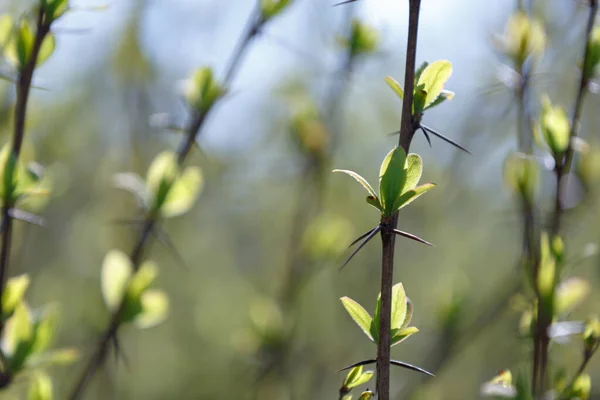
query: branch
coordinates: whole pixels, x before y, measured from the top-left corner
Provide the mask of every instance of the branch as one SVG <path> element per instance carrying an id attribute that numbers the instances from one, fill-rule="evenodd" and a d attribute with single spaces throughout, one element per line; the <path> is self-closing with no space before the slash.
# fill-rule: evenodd
<path id="1" fill-rule="evenodd" d="M 381 309 L 379 331 L 379 339 L 377 349 L 377 380 L 376 384 L 378 400 L 390 400 L 390 341 L 391 309 L 395 236 L 393 232 L 388 229 L 381 230 L 382 246 L 381 296 Z M 410 144 L 418 126 L 413 120 L 412 111 L 414 84 L 420 5 L 421 0 L 409 0 L 409 21 L 404 84 L 404 96 L 403 100 L 399 144 L 408 155 Z M 392 230 L 396 228 L 398 220 L 398 213 L 396 213 L 390 222 Z"/>
<path id="2" fill-rule="evenodd" d="M 116 335 L 121 322 L 121 315 L 123 311 L 123 302 L 118 310 L 112 316 L 108 327 L 103 334 L 93 354 L 76 383 L 69 397 L 70 400 L 76 400 L 82 397 L 90 382 L 98 370 L 104 363 L 110 344 L 116 342 Z M 230 85 L 239 69 L 242 60 L 252 40 L 257 36 L 265 22 L 260 16 L 260 3 L 258 3 L 256 9 L 252 14 L 246 31 L 235 49 L 225 75 L 223 84 L 226 88 Z M 177 160 L 180 165 L 184 163 L 194 146 L 212 108 L 212 107 L 205 112 L 194 114 L 186 130 L 185 138 L 180 145 L 177 151 Z M 159 219 L 155 213 L 148 213 L 145 219 L 137 241 L 130 255 L 135 272 L 139 269 L 143 258 L 144 251 Z"/>

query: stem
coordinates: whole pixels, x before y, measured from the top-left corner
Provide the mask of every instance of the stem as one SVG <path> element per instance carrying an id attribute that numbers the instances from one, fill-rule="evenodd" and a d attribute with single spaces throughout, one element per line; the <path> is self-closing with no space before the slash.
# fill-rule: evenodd
<path id="1" fill-rule="evenodd" d="M 550 241 L 555 236 L 560 234 L 563 214 L 562 199 L 567 186 L 567 175 L 570 169 L 574 155 L 573 142 L 579 132 L 582 108 L 588 85 L 586 71 L 582 68 L 570 129 L 570 135 L 569 144 L 563 158 L 563 154 L 554 154 L 555 164 L 555 192 L 553 216 L 550 225 Z M 534 383 L 535 381 L 535 373 L 539 373 L 536 389 L 534 385 L 534 391 L 541 395 L 545 390 L 547 378 L 549 338 L 548 329 L 552 322 L 552 315 L 546 307 L 544 307 L 538 293 L 538 311 L 534 338 L 535 342 L 534 367 Z M 583 65 L 585 66 L 589 57 L 589 43 L 598 7 L 598 0 L 591 0 L 584 43 Z M 582 366 L 584 368 L 588 360 L 585 360 Z M 555 280 L 560 276 L 557 272 Z M 537 279 L 537 270 L 535 275 Z"/>
<path id="2" fill-rule="evenodd" d="M 381 221 L 392 229 L 383 229 L 381 233 L 382 241 L 381 301 L 379 336 L 377 352 L 377 395 L 379 400 L 389 400 L 390 378 L 390 337 L 391 315 L 391 301 L 393 281 L 393 271 L 395 236 L 391 231 L 397 227 L 398 213 L 389 221 Z M 409 0 L 409 21 L 405 71 L 404 89 L 399 144 L 404 150 L 408 154 L 412 139 L 418 127 L 413 119 L 412 110 L 418 31 L 420 7 L 421 0 Z"/>
<path id="3" fill-rule="evenodd" d="M 574 375 L 569 383 L 557 398 L 557 400 L 568 400 L 566 396 L 575 383 L 577 379 L 584 371 L 592 357 L 600 346 L 600 342 L 597 342 L 595 346 L 591 350 L 587 351 L 583 358 L 582 362 L 576 373 Z"/>
<path id="4" fill-rule="evenodd" d="M 14 115 L 14 129 L 10 157 L 8 162 L 12 162 L 16 165 L 20 155 L 21 149 L 25 134 L 27 106 L 34 72 L 35 68 L 43 41 L 50 31 L 50 26 L 44 19 L 44 13 L 41 6 L 37 18 L 36 31 L 31 56 L 25 65 L 20 69 L 16 85 L 16 101 Z M 15 200 L 12 193 L 5 193 L 2 209 L 2 220 L 0 224 L 2 227 L 2 247 L 0 250 L 0 310 L 3 309 L 2 301 L 10 259 L 11 242 L 12 234 L 12 218 L 9 211 L 14 207 Z M 0 336 L 4 327 L 4 321 L 0 321 Z M 14 168 L 12 173 L 14 177 Z"/>
<path id="5" fill-rule="evenodd" d="M 92 379 L 103 364 L 111 343 L 116 342 L 116 335 L 121 323 L 121 316 L 124 305 L 124 302 L 112 316 L 109 325 L 102 335 L 92 356 L 84 368 L 69 397 L 70 400 L 80 399 L 84 394 Z M 225 87 L 229 86 L 237 73 L 249 45 L 259 32 L 265 21 L 260 18 L 260 3 L 257 3 L 257 9 L 252 14 L 247 30 L 235 49 L 225 75 L 223 83 Z M 194 114 L 186 131 L 185 138 L 180 145 L 177 151 L 177 158 L 179 165 L 183 164 L 189 155 L 213 106 L 205 112 Z M 146 216 L 138 239 L 130 255 L 135 272 L 140 268 L 144 252 L 155 226 L 159 221 L 159 216 L 153 212 L 149 212 Z"/>

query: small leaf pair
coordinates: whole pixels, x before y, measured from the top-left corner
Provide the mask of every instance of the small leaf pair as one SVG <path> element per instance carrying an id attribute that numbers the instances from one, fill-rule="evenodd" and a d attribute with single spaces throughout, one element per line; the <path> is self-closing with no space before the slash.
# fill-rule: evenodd
<path id="1" fill-rule="evenodd" d="M 367 382 L 371 379 L 374 374 L 374 371 L 367 371 L 363 372 L 363 365 L 357 366 L 351 369 L 347 375 L 339 391 L 341 396 L 348 394 L 353 389 Z"/>
<path id="2" fill-rule="evenodd" d="M 34 54 L 34 50 L 36 38 L 36 33 L 30 22 L 25 18 L 21 19 L 18 24 L 13 21 L 12 17 L 5 15 L 0 18 L 0 41 L 4 46 L 4 55 L 11 64 L 20 72 L 24 71 Z M 48 32 L 44 37 L 39 48 L 36 61 L 36 66 L 43 64 L 53 53 L 56 45 L 55 36 Z M 41 27 L 36 28 L 41 30 Z"/>
<path id="3" fill-rule="evenodd" d="M 469 150 L 452 140 L 431 128 L 421 124 L 422 114 L 426 111 L 446 101 L 454 99 L 454 93 L 443 88 L 452 73 L 452 66 L 450 62 L 445 60 L 440 60 L 431 64 L 425 62 L 419 67 L 415 73 L 412 112 L 413 118 L 424 135 L 430 146 L 431 144 L 430 134 L 439 138 L 467 153 L 471 154 Z M 404 91 L 398 82 L 393 78 L 389 76 L 384 79 L 389 87 L 397 94 L 400 99 L 404 99 Z"/>
<path id="4" fill-rule="evenodd" d="M 422 173 L 422 159 L 416 154 L 410 154 L 407 158 L 404 151 L 401 147 L 397 147 L 388 153 L 380 167 L 379 182 L 379 196 L 374 190 L 368 182 L 361 176 L 354 171 L 337 169 L 333 172 L 342 172 L 348 174 L 359 182 L 368 191 L 367 203 L 381 211 L 382 219 L 389 219 L 400 209 L 407 205 L 435 186 L 436 185 L 430 183 L 417 186 Z"/>
<path id="5" fill-rule="evenodd" d="M 583 68 L 583 72 L 585 81 L 588 81 L 594 78 L 598 72 L 598 68 L 600 65 L 600 26 L 596 25 L 593 29 L 590 36 L 589 40 L 587 44 L 587 56 L 584 63 Z"/>
<path id="6" fill-rule="evenodd" d="M 22 162 L 16 160 L 8 143 L 0 151 L 0 197 L 4 203 L 14 205 L 19 201 L 24 200 L 28 197 L 37 196 L 44 196 L 49 194 L 48 186 L 48 182 L 43 180 L 43 176 L 37 174 L 36 172 L 25 167 Z"/>
<path id="7" fill-rule="evenodd" d="M 392 303 L 390 333 L 391 339 L 391 347 L 401 342 L 418 331 L 417 327 L 409 327 L 413 312 L 412 304 L 406 296 L 402 283 L 398 283 L 392 287 Z M 340 300 L 348 313 L 354 321 L 363 331 L 371 341 L 378 344 L 379 338 L 379 330 L 381 303 L 381 295 L 378 296 L 374 318 L 358 303 L 348 297 L 342 297 Z"/>
<path id="8" fill-rule="evenodd" d="M 57 315 L 54 309 L 49 307 L 41 310 L 32 311 L 24 301 L 20 301 L 14 308 L 11 316 L 7 319 L 2 339 L 2 348 L 7 361 L 5 366 L 10 373 L 15 375 L 27 367 L 35 368 L 50 364 L 66 364 L 75 361 L 78 356 L 77 352 L 73 349 L 48 350 L 52 341 L 55 331 Z"/>
<path id="9" fill-rule="evenodd" d="M 162 291 L 150 288 L 156 277 L 158 272 L 156 265 L 149 261 L 144 262 L 136 273 L 128 256 L 118 250 L 112 250 L 106 256 L 103 263 L 101 281 L 103 298 L 109 310 L 114 313 L 121 308 L 121 323 L 132 322 L 140 328 L 149 328 L 161 323 L 167 318 L 169 303 L 166 294 Z"/>
<path id="10" fill-rule="evenodd" d="M 519 194 L 529 202 L 533 201 L 539 182 L 539 166 L 536 159 L 531 156 L 517 152 L 508 155 L 505 160 L 503 170 L 504 180 L 508 187 L 516 193 Z"/>
<path id="11" fill-rule="evenodd" d="M 41 5 L 44 12 L 45 17 L 47 21 L 52 22 L 64 15 L 68 11 L 69 5 L 69 0 L 41 0 Z"/>
<path id="12" fill-rule="evenodd" d="M 507 57 L 511 59 L 514 65 L 519 68 L 522 66 L 526 59 L 532 56 L 537 58 L 541 56 L 546 45 L 546 35 L 541 22 L 530 18 L 524 11 L 518 11 L 509 18 L 503 35 L 494 38 L 495 44 Z"/>
<path id="13" fill-rule="evenodd" d="M 198 167 L 187 167 L 182 172 L 174 152 L 166 151 L 156 157 L 149 168 L 145 183 L 137 174 L 125 173 L 115 175 L 115 182 L 117 187 L 129 191 L 135 195 L 140 205 L 151 213 L 157 213 L 164 217 L 172 217 L 181 215 L 189 211 L 195 202 L 203 185 L 203 177 L 201 171 Z"/>

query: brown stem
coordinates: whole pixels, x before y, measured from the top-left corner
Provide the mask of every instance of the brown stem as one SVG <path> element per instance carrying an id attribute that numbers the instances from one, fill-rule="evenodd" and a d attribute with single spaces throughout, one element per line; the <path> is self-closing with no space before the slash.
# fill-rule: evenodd
<path id="1" fill-rule="evenodd" d="M 7 161 L 17 164 L 25 134 L 27 106 L 34 72 L 38 59 L 42 43 L 50 31 L 50 25 L 44 20 L 45 14 L 41 6 L 37 16 L 36 33 L 31 54 L 26 64 L 20 69 L 16 85 L 16 101 L 14 113 L 14 129 L 10 156 L 13 160 Z M 12 225 L 10 211 L 14 206 L 15 201 L 12 193 L 5 193 L 5 197 L 3 201 L 1 227 L 2 225 L 2 247 L 0 250 L 0 311 L 3 307 L 2 300 L 5 287 L 10 257 L 12 230 Z M 4 321 L 0 321 L 0 336 L 4 327 Z M 14 168 L 11 173 L 14 173 Z M 5 173 L 8 172 L 6 168 Z"/>
<path id="2" fill-rule="evenodd" d="M 395 236 L 391 231 L 396 228 L 398 220 L 397 212 L 390 221 L 381 221 L 392 229 L 383 229 L 381 234 L 382 240 L 381 302 L 379 337 L 377 352 L 377 395 L 379 400 L 389 400 L 390 396 L 389 390 L 390 386 L 390 337 L 391 315 L 391 300 L 393 281 L 393 271 Z M 418 125 L 413 120 L 412 110 L 417 46 L 420 6 L 421 0 L 409 0 L 409 21 L 404 84 L 404 96 L 403 100 L 399 144 L 408 155 L 411 142 Z"/>

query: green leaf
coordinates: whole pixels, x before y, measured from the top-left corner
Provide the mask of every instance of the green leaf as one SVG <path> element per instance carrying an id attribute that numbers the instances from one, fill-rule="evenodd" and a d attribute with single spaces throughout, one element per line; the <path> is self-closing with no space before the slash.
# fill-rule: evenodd
<path id="1" fill-rule="evenodd" d="M 28 274 L 24 274 L 9 279 L 7 283 L 4 291 L 2 295 L 2 302 L 3 308 L 2 313 L 4 317 L 9 316 L 13 312 L 15 308 L 23 299 L 25 293 L 30 283 L 30 279 Z"/>
<path id="2" fill-rule="evenodd" d="M 423 84 L 423 89 L 426 93 L 423 109 L 425 109 L 436 100 L 441 93 L 447 80 L 449 79 L 452 73 L 452 66 L 450 62 L 445 60 L 440 60 L 428 65 L 420 75 L 416 86 L 419 87 Z"/>
<path id="3" fill-rule="evenodd" d="M 371 379 L 375 372 L 371 371 L 367 371 L 357 376 L 357 378 L 347 387 L 351 389 L 359 386 L 366 383 Z"/>
<path id="4" fill-rule="evenodd" d="M 375 340 L 370 332 L 370 328 L 372 323 L 372 319 L 368 312 L 357 302 L 348 297 L 342 297 L 340 300 L 348 313 L 354 321 L 363 331 L 370 339 Z"/>
<path id="5" fill-rule="evenodd" d="M 44 63 L 53 53 L 55 49 L 56 45 L 56 40 L 53 34 L 49 33 L 44 39 L 40 47 L 37 60 L 36 61 L 36 65 L 38 66 Z"/>
<path id="6" fill-rule="evenodd" d="M 403 188 L 402 194 L 406 193 L 407 191 L 415 189 L 421 177 L 422 173 L 422 161 L 421 157 L 417 154 L 412 153 L 407 156 L 406 162 L 406 182 Z"/>
<path id="7" fill-rule="evenodd" d="M 568 149 L 570 137 L 570 125 L 568 117 L 565 111 L 561 107 L 552 105 L 548 97 L 544 96 L 542 99 L 541 124 L 543 134 L 546 142 L 554 154 L 560 154 Z"/>
<path id="8" fill-rule="evenodd" d="M 114 311 L 119 307 L 123 299 L 133 272 L 133 268 L 129 257 L 120 251 L 116 250 L 112 250 L 105 256 L 102 268 L 101 285 L 103 298 L 109 310 Z"/>
<path id="9" fill-rule="evenodd" d="M 158 268 L 154 262 L 150 261 L 145 261 L 131 279 L 127 291 L 127 295 L 132 298 L 136 299 L 140 297 L 144 291 L 146 291 L 155 280 L 158 274 Z"/>
<path id="10" fill-rule="evenodd" d="M 576 277 L 571 277 L 557 285 L 555 297 L 556 296 L 555 308 L 557 315 L 564 315 L 569 313 L 579 305 L 588 295 L 590 291 L 590 283 L 583 279 Z"/>
<path id="11" fill-rule="evenodd" d="M 378 198 L 373 196 L 367 196 L 366 201 L 367 203 L 377 209 L 381 212 L 383 211 L 383 208 L 381 204 L 380 203 Z"/>
<path id="12" fill-rule="evenodd" d="M 374 197 L 376 200 L 377 196 L 376 193 L 372 187 L 370 185 L 366 179 L 365 179 L 360 175 L 353 171 L 349 170 L 346 170 L 336 169 L 331 172 L 341 172 L 351 176 L 352 177 L 357 181 L 369 192 L 370 196 Z"/>
<path id="13" fill-rule="evenodd" d="M 385 76 L 385 81 L 392 90 L 397 94 L 400 99 L 403 99 L 404 93 L 403 89 L 400 85 L 394 78 L 390 76 Z"/>
<path id="14" fill-rule="evenodd" d="M 377 49 L 377 45 L 379 40 L 377 32 L 372 28 L 362 23 L 358 20 L 353 20 L 349 42 L 350 51 L 353 56 L 374 52 Z"/>
<path id="15" fill-rule="evenodd" d="M 167 318 L 169 309 L 169 303 L 167 295 L 162 291 L 152 289 L 154 290 L 147 290 L 142 294 L 141 299 L 142 312 L 135 318 L 134 322 L 137 327 L 141 329 L 149 328 L 157 325 L 163 322 Z"/>
<path id="16" fill-rule="evenodd" d="M 260 4 L 261 14 L 264 21 L 266 21 L 277 15 L 285 9 L 291 2 L 291 0 L 261 0 Z"/>
<path id="17" fill-rule="evenodd" d="M 26 305 L 22 302 L 17 305 L 13 314 L 7 321 L 5 327 L 4 335 L 2 339 L 2 347 L 6 356 L 9 360 L 9 367 L 13 373 L 19 372 L 28 357 L 31 353 L 31 340 L 33 339 L 34 331 L 31 314 Z"/>
<path id="18" fill-rule="evenodd" d="M 392 299 L 391 320 L 390 329 L 400 329 L 405 319 L 407 308 L 407 298 L 402 283 L 398 283 L 392 287 Z"/>
<path id="19" fill-rule="evenodd" d="M 412 301 L 407 297 L 407 308 L 404 320 L 401 326 L 401 329 L 408 327 L 412 319 L 414 306 L 413 305 Z"/>
<path id="20" fill-rule="evenodd" d="M 415 72 L 415 81 L 414 79 L 415 87 L 423 72 L 429 65 L 430 64 L 426 61 L 424 61 L 417 69 Z"/>
<path id="21" fill-rule="evenodd" d="M 455 94 L 454 92 L 446 90 L 442 90 L 442 91 L 438 97 L 428 106 L 424 109 L 430 109 L 442 103 L 447 100 L 451 100 L 454 98 Z"/>
<path id="22" fill-rule="evenodd" d="M 356 381 L 362 375 L 363 371 L 363 367 L 362 365 L 354 367 L 350 370 L 345 379 L 343 385 L 346 389 L 351 389 L 352 387 L 352 383 Z"/>
<path id="23" fill-rule="evenodd" d="M 153 197 L 153 206 L 159 209 L 161 208 L 173 183 L 177 178 L 179 172 L 179 168 L 177 162 L 177 158 L 174 152 L 166 151 L 157 155 L 149 167 L 146 180 L 147 186 Z"/>
<path id="24" fill-rule="evenodd" d="M 406 181 L 406 173 L 405 166 L 406 156 L 404 150 L 398 146 L 388 153 L 383 162 L 380 169 L 380 200 L 383 207 L 383 215 L 389 217 L 393 215 L 396 210 L 393 207 L 395 201 L 401 194 Z"/>
<path id="25" fill-rule="evenodd" d="M 415 188 L 404 193 L 398 198 L 393 206 L 394 212 L 406 206 L 434 187 L 436 185 L 432 183 L 428 183 L 419 186 Z"/>
<path id="26" fill-rule="evenodd" d="M 55 334 L 58 316 L 56 308 L 53 307 L 47 308 L 38 316 L 34 326 L 34 338 L 31 345 L 31 353 L 41 353 L 47 350 L 50 346 Z"/>
<path id="27" fill-rule="evenodd" d="M 40 371 L 35 371 L 32 376 L 27 395 L 27 400 L 53 400 L 53 386 L 50 377 L 46 374 Z"/>
<path id="28" fill-rule="evenodd" d="M 43 6 L 48 19 L 52 22 L 61 17 L 68 9 L 69 4 L 68 0 L 42 0 L 42 6 Z"/>
<path id="29" fill-rule="evenodd" d="M 360 400 L 370 400 L 374 397 L 374 393 L 372 391 L 368 390 L 367 390 L 363 392 L 362 393 L 359 399 Z"/>
<path id="30" fill-rule="evenodd" d="M 189 211 L 195 202 L 200 192 L 203 185 L 203 177 L 199 167 L 187 167 L 180 177 L 176 180 L 170 188 L 161 209 L 161 214 L 166 217 L 172 217 L 177 216 Z"/>
<path id="31" fill-rule="evenodd" d="M 587 57 L 583 66 L 583 73 L 586 79 L 590 80 L 596 75 L 597 69 L 600 64 L 600 25 L 596 25 L 593 29 L 589 40 L 587 44 Z"/>
<path id="32" fill-rule="evenodd" d="M 416 333 L 420 331 L 415 327 L 408 327 L 401 329 L 392 331 L 391 344 L 391 346 L 395 346 L 403 341 L 407 338 Z"/>
<path id="33" fill-rule="evenodd" d="M 372 338 L 375 343 L 378 343 L 379 339 L 380 316 L 381 312 L 381 293 L 379 293 L 376 303 L 375 312 L 369 328 L 370 333 Z"/>

